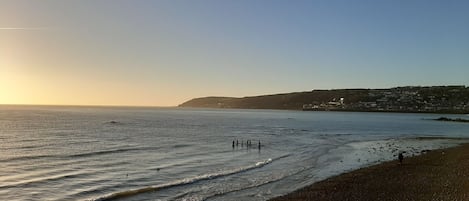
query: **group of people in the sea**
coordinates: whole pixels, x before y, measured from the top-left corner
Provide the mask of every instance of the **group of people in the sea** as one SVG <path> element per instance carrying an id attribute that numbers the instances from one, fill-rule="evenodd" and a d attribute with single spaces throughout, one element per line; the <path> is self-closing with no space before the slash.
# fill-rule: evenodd
<path id="1" fill-rule="evenodd" d="M 246 140 L 246 142 L 243 141 L 245 140 L 241 140 L 241 147 L 247 146 L 245 147 L 248 148 L 248 149 L 252 147 L 252 141 L 250 140 Z M 238 139 L 232 141 L 232 148 L 234 149 L 235 147 L 239 147 L 239 143 L 240 144 Z M 261 142 L 259 139 L 257 147 L 260 151 L 261 147 Z"/>

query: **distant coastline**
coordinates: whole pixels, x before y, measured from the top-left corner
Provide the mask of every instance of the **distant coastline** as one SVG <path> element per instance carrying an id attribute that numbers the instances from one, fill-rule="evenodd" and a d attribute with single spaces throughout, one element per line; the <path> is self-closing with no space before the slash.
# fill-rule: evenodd
<path id="1" fill-rule="evenodd" d="M 410 113 L 426 113 L 469 114 L 469 87 L 459 86 L 416 86 L 398 87 L 386 89 L 346 89 L 324 90 L 315 90 L 303 92 L 296 92 L 280 94 L 266 95 L 237 98 L 233 97 L 210 97 L 196 98 L 183 103 L 178 107 L 217 108 L 258 109 L 302 110 L 305 111 L 336 111 L 359 112 L 387 112 Z"/>

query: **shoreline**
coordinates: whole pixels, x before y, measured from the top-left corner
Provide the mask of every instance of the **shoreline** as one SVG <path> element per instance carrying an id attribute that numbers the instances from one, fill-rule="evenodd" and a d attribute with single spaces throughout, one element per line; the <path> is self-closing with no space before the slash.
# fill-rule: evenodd
<path id="1" fill-rule="evenodd" d="M 469 200 L 469 182 L 468 178 L 469 172 L 469 143 L 464 143 L 455 147 L 433 150 L 421 155 L 405 158 L 402 166 L 397 160 L 389 161 L 355 170 L 330 177 L 289 193 L 285 195 L 269 199 L 269 201 L 294 201 L 307 200 L 328 201 L 351 200 L 443 200 Z"/>
<path id="2" fill-rule="evenodd" d="M 340 109 L 318 110 L 307 110 L 300 108 L 295 109 L 291 108 L 256 108 L 228 107 L 206 107 L 186 106 L 182 106 L 178 105 L 180 106 L 175 106 L 175 108 L 180 108 L 207 109 L 224 109 L 231 110 L 229 109 L 240 110 L 268 110 L 291 111 L 314 112 L 348 112 L 355 113 L 353 112 L 360 113 L 387 113 L 410 114 L 438 114 L 443 115 L 445 114 L 450 115 L 469 115 L 469 112 L 459 111 L 458 112 L 452 111 L 412 111 L 390 110 L 364 110 L 344 109 Z"/>

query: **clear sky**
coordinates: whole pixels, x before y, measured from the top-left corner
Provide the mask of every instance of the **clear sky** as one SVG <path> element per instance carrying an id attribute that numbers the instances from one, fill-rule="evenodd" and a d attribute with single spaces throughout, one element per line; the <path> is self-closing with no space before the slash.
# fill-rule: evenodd
<path id="1" fill-rule="evenodd" d="M 433 0 L 332 0 L 317 1 L 283 0 L 82 0 L 70 1 L 56 0 L 0 0 L 0 104 L 125 105 L 173 106 L 195 97 L 210 96 L 232 96 L 236 97 L 317 89 L 352 88 L 378 88 L 413 85 L 469 85 L 469 1 Z"/>

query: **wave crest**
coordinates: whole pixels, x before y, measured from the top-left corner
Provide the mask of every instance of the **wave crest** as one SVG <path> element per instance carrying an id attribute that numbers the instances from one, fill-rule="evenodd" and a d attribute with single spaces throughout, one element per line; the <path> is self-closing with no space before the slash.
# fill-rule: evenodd
<path id="1" fill-rule="evenodd" d="M 159 190 L 172 187 L 190 184 L 205 180 L 208 180 L 231 175 L 247 171 L 257 168 L 260 168 L 274 161 L 270 158 L 263 161 L 257 162 L 253 165 L 238 168 L 229 170 L 212 173 L 205 174 L 190 178 L 186 178 L 172 182 L 164 184 L 153 186 L 146 187 L 138 189 L 124 191 L 115 193 L 98 198 L 93 201 L 106 201 L 118 199 L 132 196 L 140 194 Z"/>

